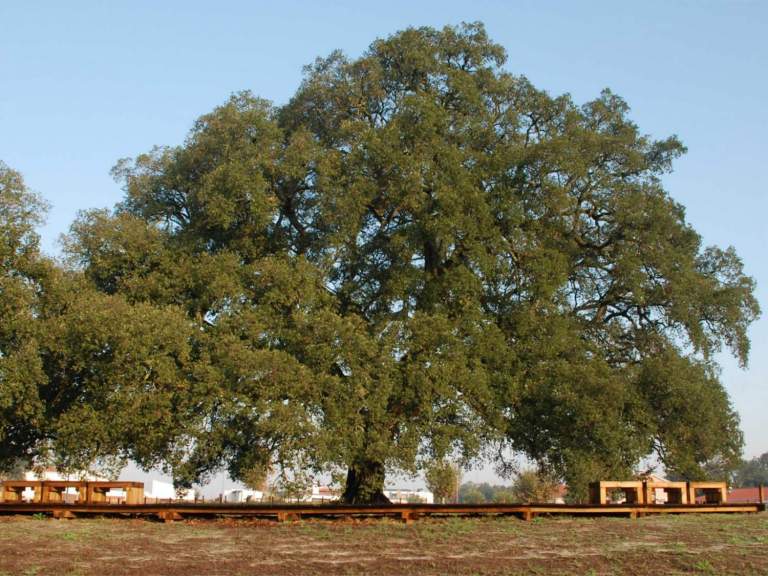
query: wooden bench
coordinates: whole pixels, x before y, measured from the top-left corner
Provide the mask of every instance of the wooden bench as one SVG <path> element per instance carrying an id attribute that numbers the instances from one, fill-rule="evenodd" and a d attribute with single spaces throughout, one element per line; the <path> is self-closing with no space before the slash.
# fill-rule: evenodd
<path id="1" fill-rule="evenodd" d="M 697 482 L 688 482 L 688 503 L 697 503 L 697 490 L 703 493 L 705 504 L 723 504 L 727 502 L 727 486 L 725 482 L 712 482 L 701 481 Z"/>
<path id="2" fill-rule="evenodd" d="M 626 504 L 644 504 L 644 498 L 643 481 L 604 481 L 590 483 L 590 503 L 602 505 L 608 504 L 608 496 L 611 491 L 621 491 L 625 494 Z"/>
<path id="3" fill-rule="evenodd" d="M 79 503 L 85 503 L 87 500 L 87 482 L 83 481 L 70 481 L 42 481 L 42 492 L 41 501 L 44 503 L 63 503 L 67 500 L 65 496 L 69 488 L 75 488 L 77 491 L 77 497 L 76 501 Z"/>
<path id="4" fill-rule="evenodd" d="M 34 491 L 33 502 L 37 503 L 41 501 L 41 496 L 42 492 L 41 487 L 41 481 L 13 480 L 8 480 L 3 482 L 2 494 L 4 502 L 21 502 L 23 499 L 23 495 L 24 491 L 31 487 Z"/>
<path id="5" fill-rule="evenodd" d="M 144 485 L 142 482 L 120 481 L 95 482 L 87 482 L 87 503 L 108 503 L 107 491 L 116 490 L 123 490 L 126 494 L 124 504 L 144 504 Z"/>
<path id="6" fill-rule="evenodd" d="M 124 504 L 144 504 L 144 486 L 143 482 L 119 481 L 71 481 L 67 480 L 57 481 L 49 480 L 43 481 L 35 480 L 31 481 L 23 480 L 8 480 L 3 482 L 0 501 L 9 502 L 22 502 L 24 491 L 30 488 L 34 491 L 32 502 L 37 503 L 64 503 L 66 499 L 65 494 L 69 488 L 77 488 L 77 503 L 108 503 L 107 493 L 112 490 L 121 490 L 125 492 Z"/>
<path id="7" fill-rule="evenodd" d="M 687 504 L 688 500 L 688 487 L 687 483 L 683 481 L 679 482 L 667 481 L 654 481 L 648 480 L 643 483 L 645 490 L 645 504 L 654 504 L 656 500 L 655 496 L 656 490 L 662 490 L 666 493 L 667 497 L 665 504 Z"/>

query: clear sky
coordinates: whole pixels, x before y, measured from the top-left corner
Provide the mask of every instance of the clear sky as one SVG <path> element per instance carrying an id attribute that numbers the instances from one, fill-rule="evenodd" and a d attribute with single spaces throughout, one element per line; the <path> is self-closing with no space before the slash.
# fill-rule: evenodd
<path id="1" fill-rule="evenodd" d="M 641 130 L 659 138 L 676 133 L 690 149 L 664 181 L 673 197 L 687 207 L 688 219 L 708 244 L 734 245 L 758 284 L 758 297 L 766 315 L 751 328 L 752 352 L 748 370 L 740 370 L 728 356 L 722 356 L 723 380 L 743 421 L 747 458 L 768 451 L 768 231 L 768 40 L 768 1 L 639 1 L 632 2 L 516 1 L 278 1 L 77 1 L 0 0 L 0 159 L 25 175 L 28 185 L 52 203 L 47 225 L 41 230 L 45 250 L 57 253 L 59 235 L 67 230 L 78 209 L 112 206 L 123 194 L 108 174 L 117 159 L 147 151 L 151 146 L 180 144 L 194 120 L 236 91 L 248 89 L 279 104 L 285 102 L 300 83 L 302 66 L 338 48 L 356 57 L 375 39 L 409 26 L 458 24 L 462 21 L 484 21 L 490 36 L 508 50 L 508 69 L 554 94 L 570 92 L 578 103 L 594 97 L 606 86 L 626 99 Z"/>

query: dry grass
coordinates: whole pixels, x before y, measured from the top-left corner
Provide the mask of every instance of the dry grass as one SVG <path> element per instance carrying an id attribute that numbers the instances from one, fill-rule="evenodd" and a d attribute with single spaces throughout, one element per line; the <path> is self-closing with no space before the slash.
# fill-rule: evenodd
<path id="1" fill-rule="evenodd" d="M 165 524 L 142 520 L 94 519 L 62 520 L 0 517 L 0 576 L 18 575 L 173 574 L 281 574 L 531 574 L 624 575 L 691 574 L 768 575 L 768 514 L 754 515 L 698 515 L 645 517 L 637 520 L 609 518 L 543 518 L 529 523 L 513 518 L 424 519 L 409 526 L 392 520 L 352 521 L 305 521 L 289 525 L 265 521 L 194 521 Z"/>

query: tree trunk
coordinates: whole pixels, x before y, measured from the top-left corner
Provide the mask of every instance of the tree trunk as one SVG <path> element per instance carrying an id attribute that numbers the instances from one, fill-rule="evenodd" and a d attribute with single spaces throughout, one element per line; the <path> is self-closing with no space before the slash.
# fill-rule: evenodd
<path id="1" fill-rule="evenodd" d="M 383 463 L 367 460 L 354 462 L 349 468 L 344 492 L 341 499 L 343 503 L 350 504 L 392 504 L 383 491 L 385 475 L 385 468 Z"/>

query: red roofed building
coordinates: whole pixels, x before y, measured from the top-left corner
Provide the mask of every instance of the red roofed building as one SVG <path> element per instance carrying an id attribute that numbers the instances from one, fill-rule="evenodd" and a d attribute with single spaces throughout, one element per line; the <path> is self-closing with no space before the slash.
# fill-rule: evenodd
<path id="1" fill-rule="evenodd" d="M 760 491 L 758 487 L 748 487 L 744 488 L 735 488 L 729 491 L 727 497 L 727 503 L 743 503 L 760 502 Z M 768 497 L 768 490 L 764 488 L 763 493 L 763 498 Z"/>

